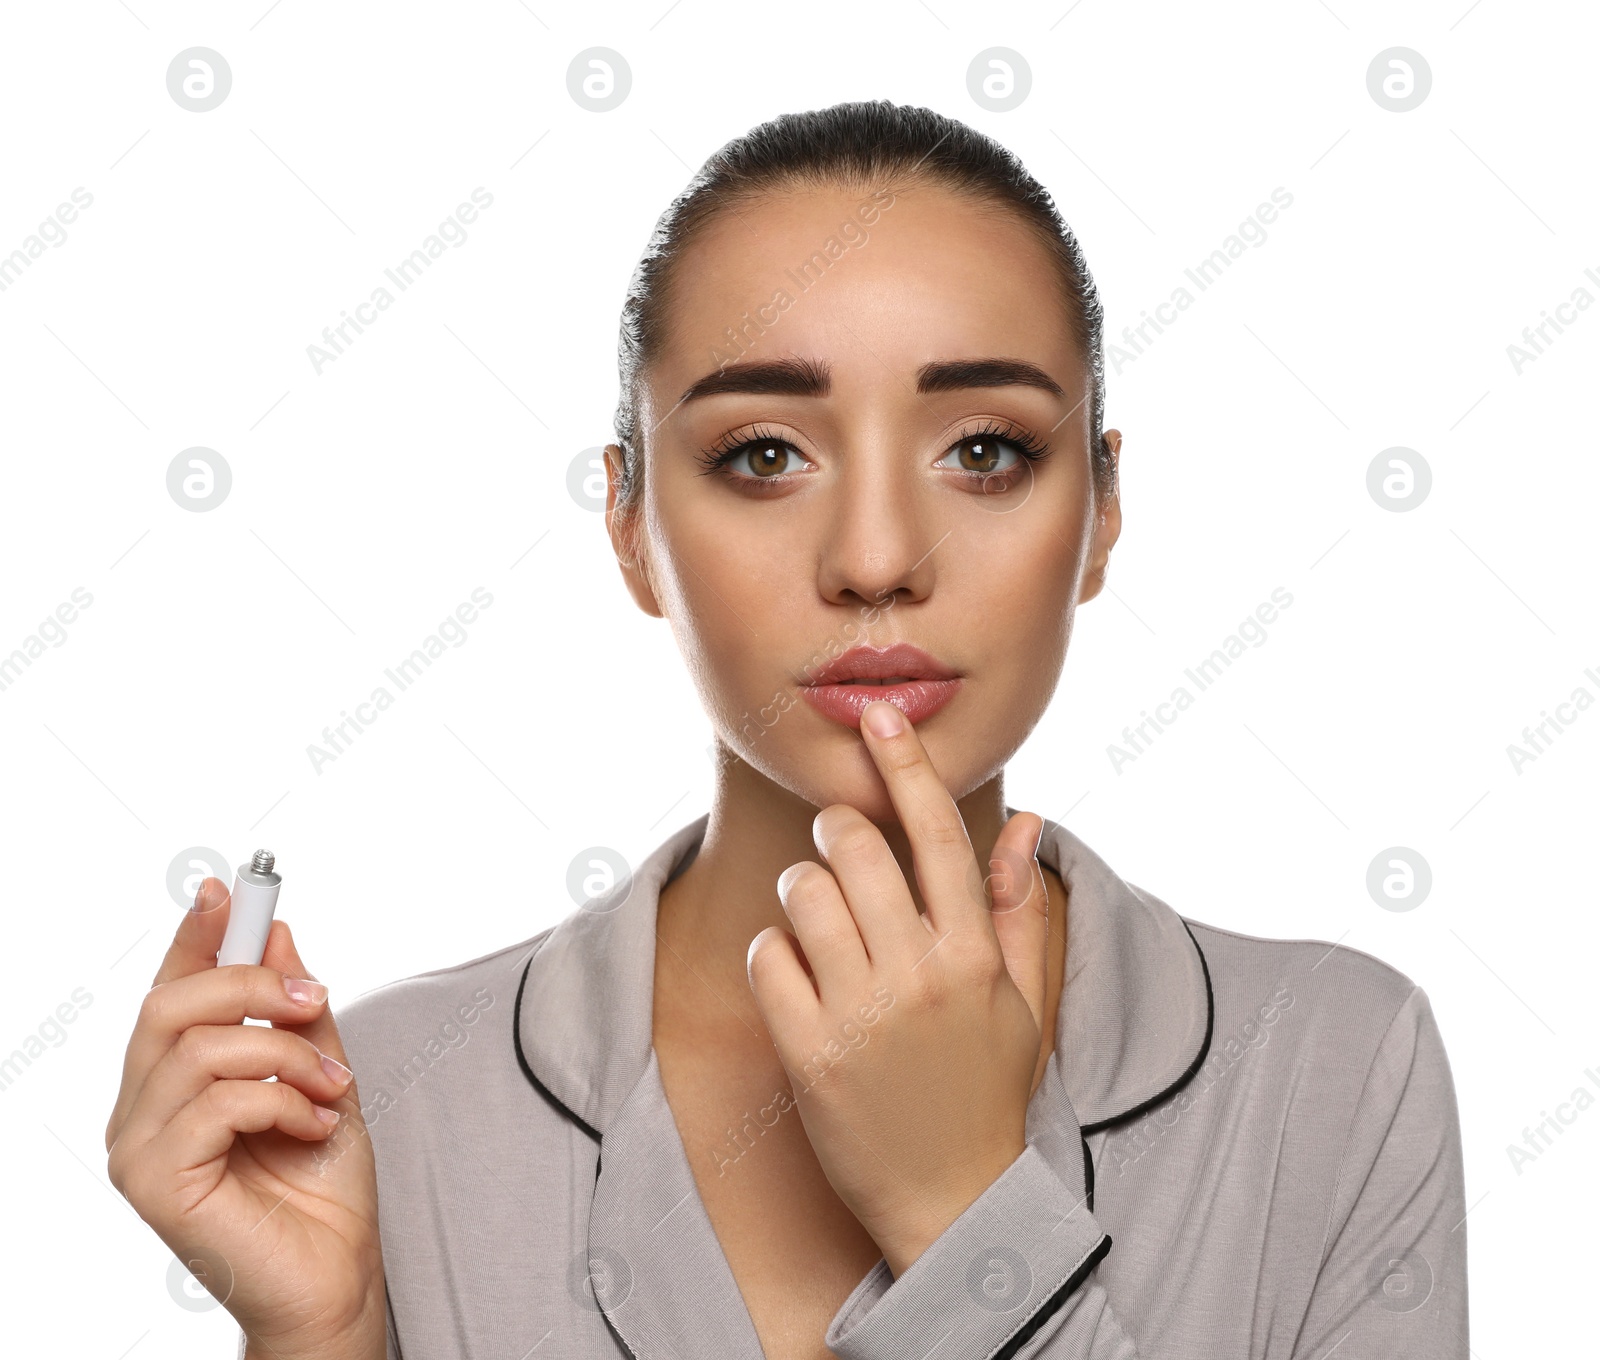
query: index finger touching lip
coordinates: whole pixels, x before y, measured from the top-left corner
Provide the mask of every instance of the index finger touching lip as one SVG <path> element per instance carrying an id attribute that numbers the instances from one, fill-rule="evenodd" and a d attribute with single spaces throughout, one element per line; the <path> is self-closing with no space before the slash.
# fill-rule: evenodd
<path id="1" fill-rule="evenodd" d="M 862 711 L 862 731 L 911 847 L 929 917 L 938 931 L 978 919 L 980 905 L 968 888 L 979 877 L 974 853 L 956 802 L 936 771 L 912 725 L 894 704 L 874 699 Z"/>

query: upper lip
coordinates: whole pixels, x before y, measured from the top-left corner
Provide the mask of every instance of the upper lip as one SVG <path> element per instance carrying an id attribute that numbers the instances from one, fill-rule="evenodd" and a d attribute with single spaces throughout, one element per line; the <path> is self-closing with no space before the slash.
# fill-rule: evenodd
<path id="1" fill-rule="evenodd" d="M 814 673 L 805 683 L 815 685 L 847 683 L 858 680 L 879 680 L 902 677 L 914 680 L 940 680 L 957 678 L 957 673 L 921 649 L 909 643 L 897 643 L 881 649 L 864 646 L 856 646 L 845 652 Z"/>

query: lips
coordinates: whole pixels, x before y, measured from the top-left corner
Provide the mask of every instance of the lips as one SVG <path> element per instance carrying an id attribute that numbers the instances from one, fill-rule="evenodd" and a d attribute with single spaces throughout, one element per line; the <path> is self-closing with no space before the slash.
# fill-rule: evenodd
<path id="1" fill-rule="evenodd" d="M 858 681 L 883 682 L 887 681 L 946 680 L 957 678 L 957 672 L 943 665 L 923 650 L 909 643 L 898 643 L 882 649 L 860 646 L 854 647 L 833 660 L 815 674 L 810 683 L 816 685 L 847 683 Z"/>
<path id="2" fill-rule="evenodd" d="M 953 699 L 963 683 L 958 674 L 921 649 L 905 642 L 880 649 L 861 646 L 850 649 L 816 672 L 811 682 L 800 686 L 800 695 L 822 714 L 846 726 L 859 730 L 861 714 L 868 702 L 885 700 L 900 708 L 914 725 L 933 715 Z"/>

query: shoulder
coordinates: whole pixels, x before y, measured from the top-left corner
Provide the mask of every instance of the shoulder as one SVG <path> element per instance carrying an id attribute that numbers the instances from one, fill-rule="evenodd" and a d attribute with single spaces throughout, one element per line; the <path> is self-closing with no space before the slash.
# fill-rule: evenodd
<path id="1" fill-rule="evenodd" d="M 1264 1043 L 1256 1031 L 1272 1026 L 1289 1041 L 1281 1045 L 1303 1058 L 1366 1070 L 1393 1030 L 1431 1023 L 1426 993 L 1410 976 L 1375 956 L 1337 941 L 1269 938 L 1244 934 L 1183 917 L 1205 961 L 1213 1002 L 1212 1052 L 1225 1043 Z M 1279 1020 L 1291 1016 L 1294 1024 L 1283 1026 Z"/>
<path id="2" fill-rule="evenodd" d="M 1415 988 L 1417 983 L 1399 969 L 1369 953 L 1340 942 L 1306 938 L 1275 938 L 1250 935 L 1184 917 L 1184 922 L 1204 954 L 1213 981 L 1236 986 L 1254 980 L 1294 978 L 1308 992 L 1329 993 L 1377 1007 L 1387 1006 L 1391 1015 Z"/>
<path id="3" fill-rule="evenodd" d="M 510 1030 L 517 991 L 528 961 L 548 936 L 553 926 L 529 938 L 466 961 L 404 977 L 367 990 L 333 1012 L 355 1072 L 385 1062 L 395 1054 L 405 1055 L 435 1040 L 449 1047 L 463 1046 L 473 1029 Z"/>

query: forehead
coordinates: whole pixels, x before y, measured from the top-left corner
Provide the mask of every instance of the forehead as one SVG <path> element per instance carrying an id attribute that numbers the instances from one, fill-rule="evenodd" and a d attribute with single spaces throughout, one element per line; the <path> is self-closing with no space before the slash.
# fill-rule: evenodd
<path id="1" fill-rule="evenodd" d="M 1081 390 L 1080 362 L 1069 328 L 1068 306 L 1055 261 L 1044 241 L 1013 212 L 937 186 L 923 184 L 878 192 L 831 187 L 776 191 L 718 213 L 680 255 L 673 270 L 664 342 L 650 381 L 667 406 L 704 373 L 741 359 L 797 355 L 831 362 L 836 393 L 872 383 L 909 383 L 917 367 L 930 360 L 983 355 L 1028 359 L 1044 368 L 1068 391 Z"/>

